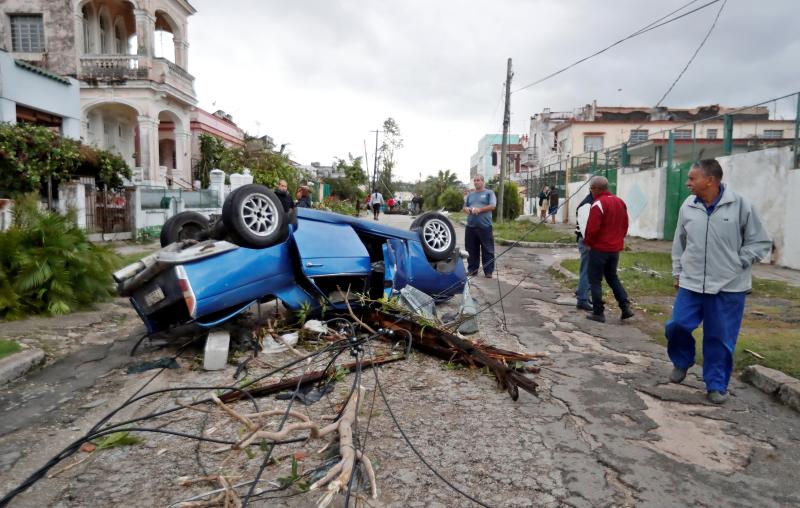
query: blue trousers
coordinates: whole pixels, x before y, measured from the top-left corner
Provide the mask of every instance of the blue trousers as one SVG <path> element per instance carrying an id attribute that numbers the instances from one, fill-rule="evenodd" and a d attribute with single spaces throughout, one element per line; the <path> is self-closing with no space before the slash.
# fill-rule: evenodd
<path id="1" fill-rule="evenodd" d="M 695 339 L 691 333 L 703 322 L 703 378 L 708 391 L 726 392 L 733 367 L 733 356 L 742 320 L 745 302 L 745 292 L 721 292 L 717 294 L 703 294 L 680 288 L 674 303 L 672 319 L 665 324 L 665 334 L 668 341 L 668 355 L 674 366 L 685 370 L 695 364 Z"/>
<path id="2" fill-rule="evenodd" d="M 579 237 L 577 240 L 577 245 L 580 255 L 580 264 L 578 285 L 575 293 L 576 295 L 578 304 L 585 303 L 590 303 L 590 287 L 588 273 L 588 264 L 589 252 L 585 247 L 583 237 Z"/>
<path id="3" fill-rule="evenodd" d="M 495 258 L 493 232 L 492 227 L 484 228 L 468 226 L 465 229 L 465 247 L 468 253 L 468 272 L 471 276 L 476 274 L 482 259 L 484 273 L 487 275 L 492 274 L 494 270 L 494 256 Z"/>

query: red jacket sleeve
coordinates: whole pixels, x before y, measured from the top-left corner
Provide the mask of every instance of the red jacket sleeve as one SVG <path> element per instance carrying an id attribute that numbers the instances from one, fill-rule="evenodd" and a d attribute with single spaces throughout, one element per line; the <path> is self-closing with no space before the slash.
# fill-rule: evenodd
<path id="1" fill-rule="evenodd" d="M 600 200 L 596 200 L 592 205 L 590 209 L 589 217 L 587 221 L 586 231 L 584 234 L 584 243 L 590 247 L 591 247 L 594 240 L 599 236 L 603 219 L 603 212 L 602 205 Z"/>

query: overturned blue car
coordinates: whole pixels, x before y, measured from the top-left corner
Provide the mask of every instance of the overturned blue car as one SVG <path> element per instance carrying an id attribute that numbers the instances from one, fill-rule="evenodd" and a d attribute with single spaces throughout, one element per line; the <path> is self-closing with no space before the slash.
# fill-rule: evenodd
<path id="1" fill-rule="evenodd" d="M 221 217 L 214 222 L 195 212 L 184 212 L 171 218 L 162 229 L 162 249 L 114 273 L 120 295 L 129 297 L 151 335 L 187 326 L 209 328 L 223 323 L 255 304 L 277 299 L 291 311 L 320 309 L 345 310 L 348 294 L 351 304 L 393 296 L 406 286 L 412 286 L 441 302 L 462 291 L 467 280 L 463 260 L 457 248 L 454 228 L 446 216 L 433 212 L 419 216 L 408 231 L 338 214 L 305 208 L 286 213 L 275 194 L 262 185 L 252 184 L 235 189 L 225 200 Z"/>

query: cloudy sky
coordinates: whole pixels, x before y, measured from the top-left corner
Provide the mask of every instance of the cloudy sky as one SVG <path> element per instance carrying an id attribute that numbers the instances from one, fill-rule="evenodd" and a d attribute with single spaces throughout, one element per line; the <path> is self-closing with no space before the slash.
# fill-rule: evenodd
<path id="1" fill-rule="evenodd" d="M 630 34 L 685 4 L 690 0 L 491 0 L 294 0 L 190 0 L 198 12 L 190 18 L 190 72 L 194 75 L 201 108 L 230 112 L 238 124 L 252 134 L 270 134 L 279 145 L 286 142 L 293 159 L 305 164 L 315 161 L 328 164 L 333 158 L 364 154 L 365 139 L 372 160 L 375 134 L 385 118 L 394 117 L 400 127 L 406 145 L 399 154 L 396 174 L 407 182 L 449 168 L 464 180 L 468 177 L 469 159 L 482 135 L 502 130 L 502 94 L 507 58 L 513 58 L 512 90 L 531 83 Z M 800 90 L 800 33 L 795 26 L 800 13 L 799 0 L 728 0 L 713 34 L 664 104 L 676 108 L 716 103 L 735 106 L 752 104 Z M 596 99 L 600 105 L 653 106 L 673 81 L 707 33 L 722 1 L 691 15 L 626 42 L 543 83 L 511 94 L 511 133 L 527 134 L 530 116 L 544 109 L 569 110 Z M 685 10 L 702 6 L 711 0 L 698 0 Z"/>

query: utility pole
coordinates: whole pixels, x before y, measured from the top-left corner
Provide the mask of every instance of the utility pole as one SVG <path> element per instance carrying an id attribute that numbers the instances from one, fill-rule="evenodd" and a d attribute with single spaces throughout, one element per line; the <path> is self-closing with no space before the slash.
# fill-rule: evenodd
<path id="1" fill-rule="evenodd" d="M 499 195 L 497 199 L 498 206 L 497 213 L 498 222 L 502 223 L 504 219 L 503 216 L 503 210 L 505 175 L 507 167 L 508 135 L 510 120 L 510 86 L 513 74 L 512 71 L 512 59 L 508 57 L 507 66 L 506 91 L 505 98 L 505 108 L 504 112 L 503 129 L 500 164 L 499 189 Z"/>
<path id="2" fill-rule="evenodd" d="M 369 131 L 375 133 L 375 148 L 373 164 L 372 190 L 371 195 L 376 191 L 377 185 L 377 172 L 378 150 L 378 134 L 383 131 L 377 130 L 373 131 Z"/>
<path id="3" fill-rule="evenodd" d="M 368 180 L 367 185 L 368 189 L 368 195 L 372 195 L 372 190 L 370 186 L 369 171 L 368 152 L 365 138 L 363 141 L 364 143 L 365 154 L 364 163 L 367 174 Z"/>

